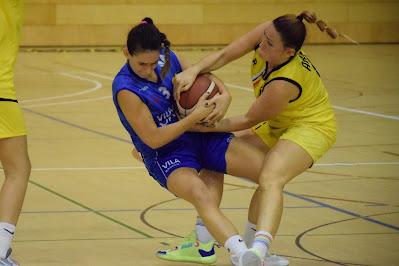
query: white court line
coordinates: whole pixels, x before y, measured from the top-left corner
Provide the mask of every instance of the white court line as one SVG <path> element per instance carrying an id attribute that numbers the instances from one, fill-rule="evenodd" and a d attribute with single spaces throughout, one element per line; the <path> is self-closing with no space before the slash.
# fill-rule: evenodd
<path id="1" fill-rule="evenodd" d="M 395 120 L 399 120 L 399 116 L 387 115 L 379 113 L 366 111 L 358 109 L 344 107 L 342 106 L 333 105 L 333 108 L 344 111 L 356 113 L 363 114 L 371 116 L 379 117 L 387 119 Z M 249 88 L 229 83 L 224 83 L 229 87 L 236 88 L 241 90 L 253 93 L 253 90 Z M 86 74 L 98 77 L 109 80 L 112 80 L 112 78 L 107 76 L 92 72 L 85 72 Z"/>
<path id="2" fill-rule="evenodd" d="M 399 116 L 386 115 L 378 113 L 365 111 L 356 109 L 339 106 L 333 105 L 333 108 L 340 110 L 362 114 L 379 117 L 387 119 L 398 120 L 399 120 Z"/>
<path id="3" fill-rule="evenodd" d="M 363 114 L 371 116 L 394 120 L 399 120 L 399 116 L 386 115 L 384 114 L 373 112 L 366 111 L 358 109 L 344 107 L 342 106 L 333 105 L 333 108 L 344 111 L 355 113 Z M 253 90 L 246 87 L 241 86 L 229 83 L 225 83 L 226 85 L 230 87 L 235 88 L 249 92 L 253 93 Z M 113 78 L 108 76 L 93 72 L 84 72 L 85 74 L 94 76 L 102 78 L 108 80 L 113 80 Z M 76 103 L 72 101 L 70 102 L 65 102 L 61 104 L 69 104 Z M 83 79 L 84 79 L 84 78 L 77 76 L 76 77 Z M 50 105 L 56 105 L 55 103 L 53 104 L 47 104 Z M 37 107 L 35 106 L 26 106 L 29 107 Z"/>
<path id="4" fill-rule="evenodd" d="M 26 100 L 22 100 L 18 102 L 22 103 L 29 103 L 33 102 L 51 100 L 65 98 L 72 97 L 85 94 L 90 93 L 99 89 L 102 88 L 102 83 L 98 82 L 98 81 L 86 78 L 68 73 L 64 72 L 57 73 L 66 76 L 77 79 L 88 81 L 94 83 L 95 85 L 94 87 L 89 89 L 74 93 L 61 95 L 57 96 L 45 97 L 36 99 Z"/>
<path id="5" fill-rule="evenodd" d="M 350 108 L 334 105 L 333 104 L 333 108 L 344 111 L 356 113 L 363 114 L 371 116 L 379 117 L 387 119 L 398 120 L 399 120 L 399 116 L 395 116 L 382 114 L 373 112 L 365 111 L 358 109 Z M 233 84 L 227 83 L 225 83 L 227 86 L 250 92 L 253 92 L 253 90 L 249 89 L 249 88 Z"/>
<path id="6" fill-rule="evenodd" d="M 349 163 L 341 162 L 337 162 L 335 163 L 317 163 L 313 165 L 316 166 L 320 166 L 318 167 L 329 166 L 333 166 L 331 167 L 340 166 L 360 166 L 379 165 L 399 165 L 399 162 L 357 162 Z"/>
<path id="7" fill-rule="evenodd" d="M 108 99 L 112 97 L 110 96 L 100 96 L 102 97 L 91 98 L 79 100 L 67 101 L 60 102 L 54 103 L 50 103 L 38 104 L 22 106 L 22 107 L 27 108 L 37 107 L 46 106 L 61 105 L 74 104 L 84 102 L 88 102 L 97 101 L 105 99 Z"/>
<path id="8" fill-rule="evenodd" d="M 113 80 L 113 78 L 108 76 L 103 75 L 98 73 L 92 72 L 83 72 L 86 74 L 91 75 L 93 76 L 102 78 L 108 80 Z"/>
<path id="9" fill-rule="evenodd" d="M 115 166 L 113 167 L 64 167 L 42 168 L 32 168 L 32 171 L 80 171 L 101 170 L 141 170 L 146 168 L 143 166 Z M 314 166 L 323 167 L 341 167 L 341 166 L 345 167 L 360 166 L 383 165 L 399 165 L 399 162 L 392 161 L 394 162 L 351 162 L 353 163 L 347 162 L 325 163 L 318 163 L 314 164 Z"/>

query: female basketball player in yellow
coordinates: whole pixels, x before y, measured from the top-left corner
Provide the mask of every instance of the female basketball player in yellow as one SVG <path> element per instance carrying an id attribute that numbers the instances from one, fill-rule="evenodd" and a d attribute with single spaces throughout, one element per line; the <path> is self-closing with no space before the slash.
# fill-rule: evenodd
<path id="1" fill-rule="evenodd" d="M 6 1 L 0 1 L 0 95 L 0 158 L 5 176 L 5 180 L 0 192 L 0 265 L 5 265 L 9 266 L 18 265 L 10 256 L 11 252 L 10 248 L 18 218 L 20 214 L 27 186 L 30 173 L 30 163 L 27 150 L 27 143 L 26 132 L 23 115 L 16 99 L 16 93 L 14 87 L 14 80 L 13 69 L 19 45 L 19 35 L 22 22 L 22 0 L 8 0 Z"/>
<path id="2" fill-rule="evenodd" d="M 181 91 L 189 89 L 198 74 L 213 71 L 238 58 L 252 51 L 254 52 L 251 68 L 252 81 L 256 99 L 245 115 L 222 119 L 211 127 L 198 126 L 197 131 L 215 131 L 226 132 L 248 130 L 243 134 L 239 134 L 243 138 L 261 148 L 267 152 L 259 179 L 259 186 L 251 202 L 249 221 L 258 226 L 251 249 L 242 255 L 240 261 L 247 265 L 261 265 L 277 232 L 281 219 L 283 207 L 283 187 L 292 179 L 307 169 L 327 151 L 334 144 L 336 137 L 336 122 L 334 112 L 329 102 L 327 91 L 316 68 L 312 64 L 306 55 L 301 49 L 306 35 L 306 28 L 303 20 L 316 24 L 322 31 L 326 30 L 331 37 L 343 36 L 327 26 L 323 21 L 317 19 L 314 13 L 305 11 L 298 15 L 285 15 L 259 25 L 221 50 L 208 55 L 199 62 L 181 73 L 177 74 L 175 78 L 177 99 Z"/>

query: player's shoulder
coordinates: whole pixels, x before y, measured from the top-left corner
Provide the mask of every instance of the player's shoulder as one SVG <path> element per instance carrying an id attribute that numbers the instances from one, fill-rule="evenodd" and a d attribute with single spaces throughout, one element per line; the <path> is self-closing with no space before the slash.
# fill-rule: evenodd
<path id="1" fill-rule="evenodd" d="M 135 85 L 139 82 L 135 80 L 135 75 L 132 74 L 127 63 L 126 63 L 115 76 L 112 84 L 113 90 L 118 90 L 126 88 L 130 88 L 134 89 Z"/>

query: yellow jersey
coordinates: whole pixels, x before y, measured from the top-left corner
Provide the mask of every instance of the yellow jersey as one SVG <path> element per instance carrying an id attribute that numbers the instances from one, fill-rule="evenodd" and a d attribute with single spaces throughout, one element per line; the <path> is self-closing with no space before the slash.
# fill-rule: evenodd
<path id="1" fill-rule="evenodd" d="M 284 80 L 293 84 L 298 88 L 299 94 L 297 98 L 289 102 L 285 110 L 276 117 L 268 121 L 269 125 L 271 129 L 286 129 L 290 127 L 304 124 L 313 125 L 317 127 L 328 124 L 335 127 L 335 114 L 329 102 L 328 94 L 318 72 L 302 50 L 298 51 L 295 56 L 291 57 L 288 61 L 274 68 L 268 74 L 268 63 L 259 56 L 258 49 L 255 49 L 251 69 L 252 80 L 255 97 L 259 97 L 264 90 L 267 84 L 275 80 Z"/>
<path id="2" fill-rule="evenodd" d="M 18 49 L 19 46 L 20 32 L 22 24 L 23 2 L 22 0 L 1 0 L 0 3 L 0 71 L 0 98 L 16 100 L 16 94 L 14 84 L 14 77 L 13 70 Z"/>

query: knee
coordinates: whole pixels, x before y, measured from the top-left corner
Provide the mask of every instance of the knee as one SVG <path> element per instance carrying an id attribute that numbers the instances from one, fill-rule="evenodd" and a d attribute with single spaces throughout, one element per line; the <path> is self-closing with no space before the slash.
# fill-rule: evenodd
<path id="1" fill-rule="evenodd" d="M 259 189 L 262 191 L 270 192 L 273 191 L 277 191 L 282 192 L 286 183 L 286 182 L 282 181 L 285 179 L 280 177 L 275 176 L 271 175 L 273 176 L 261 176 L 261 177 L 259 181 Z"/>
<path id="2" fill-rule="evenodd" d="M 216 206 L 215 200 L 213 198 L 211 194 L 207 188 L 194 188 L 191 192 L 191 196 L 193 205 L 198 209 L 199 208 L 208 208 L 214 206 Z"/>
<path id="3" fill-rule="evenodd" d="M 31 164 L 29 158 L 26 158 L 26 160 L 13 163 L 3 164 L 5 176 L 7 178 L 11 178 L 18 181 L 27 182 L 29 178 L 31 171 Z"/>
<path id="4" fill-rule="evenodd" d="M 27 163 L 26 163 L 24 171 L 23 176 L 26 181 L 28 181 L 29 178 L 31 173 L 31 163 L 29 159 L 27 159 Z"/>
<path id="5" fill-rule="evenodd" d="M 31 171 L 31 164 L 29 159 L 28 157 L 24 163 L 21 163 L 20 168 L 18 168 L 17 173 L 18 178 L 21 178 L 21 181 L 23 181 L 27 182 L 29 178 Z"/>

